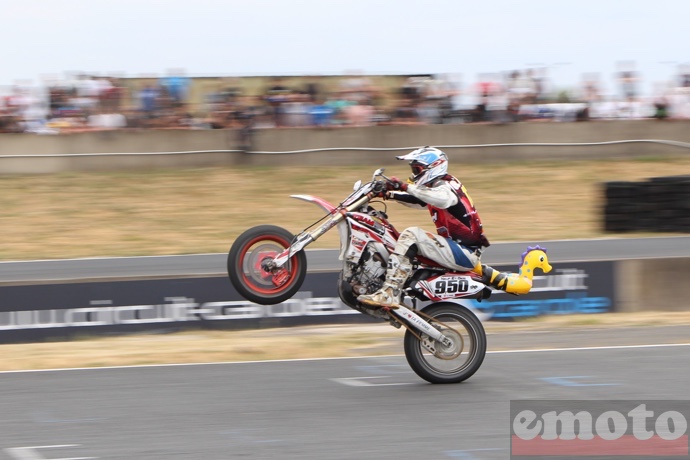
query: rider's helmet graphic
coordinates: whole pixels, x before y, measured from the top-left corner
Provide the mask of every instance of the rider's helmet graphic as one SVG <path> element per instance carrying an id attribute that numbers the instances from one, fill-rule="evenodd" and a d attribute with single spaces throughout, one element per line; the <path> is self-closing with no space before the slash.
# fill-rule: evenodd
<path id="1" fill-rule="evenodd" d="M 414 184 L 425 185 L 430 183 L 437 179 L 446 175 L 448 170 L 448 159 L 446 154 L 440 150 L 429 146 L 417 149 L 405 155 L 396 157 L 398 160 L 408 160 L 412 173 L 410 179 Z"/>

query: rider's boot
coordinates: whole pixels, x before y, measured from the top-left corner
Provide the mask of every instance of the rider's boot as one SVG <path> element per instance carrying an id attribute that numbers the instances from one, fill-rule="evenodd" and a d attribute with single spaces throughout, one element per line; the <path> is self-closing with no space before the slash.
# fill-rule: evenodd
<path id="1" fill-rule="evenodd" d="M 510 292 L 508 284 L 508 275 L 497 270 L 489 266 L 490 265 L 480 264 L 481 270 L 476 270 L 482 277 L 482 281 L 483 283 L 492 287 L 498 289 L 505 291 Z"/>
<path id="2" fill-rule="evenodd" d="M 412 269 L 412 265 L 410 261 L 407 257 L 396 254 L 391 254 L 388 263 L 388 267 L 385 281 L 382 288 L 372 294 L 366 295 L 360 295 L 357 299 L 360 303 L 371 306 L 384 307 L 396 307 L 400 305 L 402 289 Z"/>

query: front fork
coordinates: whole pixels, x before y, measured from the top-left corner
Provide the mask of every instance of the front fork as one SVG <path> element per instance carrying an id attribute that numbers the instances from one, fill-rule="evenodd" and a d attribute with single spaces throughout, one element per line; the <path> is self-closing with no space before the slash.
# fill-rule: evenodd
<path id="1" fill-rule="evenodd" d="M 338 208 L 330 217 L 327 221 L 310 231 L 305 231 L 296 236 L 295 241 L 284 251 L 272 260 L 267 262 L 263 268 L 268 271 L 282 267 L 293 255 L 302 250 L 345 219 L 348 212 L 355 210 L 367 203 L 374 197 L 374 193 L 369 193 L 345 208 Z"/>
<path id="2" fill-rule="evenodd" d="M 420 338 L 420 343 L 431 353 L 436 354 L 437 350 L 434 346 L 434 341 L 443 344 L 446 348 L 452 346 L 452 341 L 444 335 L 427 321 L 411 310 L 401 305 L 390 309 L 390 313 L 402 321 L 402 322 L 409 329 L 411 327 L 424 334 L 430 337 L 433 341 L 427 340 Z"/>

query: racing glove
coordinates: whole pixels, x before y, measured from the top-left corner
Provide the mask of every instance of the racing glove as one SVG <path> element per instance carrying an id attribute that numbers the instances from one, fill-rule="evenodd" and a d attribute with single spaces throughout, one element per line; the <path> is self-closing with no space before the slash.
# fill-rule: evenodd
<path id="1" fill-rule="evenodd" d="M 391 177 L 390 177 L 386 184 L 386 186 L 387 190 L 400 191 L 407 191 L 408 184 L 404 182 L 398 178 L 394 176 L 393 176 Z"/>

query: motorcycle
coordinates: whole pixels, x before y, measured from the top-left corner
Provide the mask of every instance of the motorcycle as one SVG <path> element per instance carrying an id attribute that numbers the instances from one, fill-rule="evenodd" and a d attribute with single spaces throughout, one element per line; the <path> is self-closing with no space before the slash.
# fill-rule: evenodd
<path id="1" fill-rule="evenodd" d="M 487 345 L 486 333 L 480 320 L 469 308 L 458 303 L 458 299 L 485 299 L 491 295 L 492 289 L 484 284 L 481 276 L 473 272 L 457 272 L 441 266 L 421 256 L 414 258 L 412 274 L 404 286 L 404 299 L 412 304 L 403 303 L 396 307 L 371 307 L 357 302 L 358 295 L 373 293 L 381 288 L 384 282 L 389 257 L 400 234 L 389 221 L 384 202 L 375 200 L 383 196 L 391 180 L 383 175 L 384 169 L 377 169 L 368 183 L 356 182 L 352 193 L 337 206 L 312 195 L 291 195 L 291 197 L 316 204 L 327 212 L 324 217 L 296 235 L 283 228 L 272 225 L 262 225 L 248 229 L 235 240 L 228 254 L 227 265 L 229 279 L 237 291 L 249 301 L 264 305 L 277 304 L 290 299 L 300 288 L 307 274 L 307 259 L 304 248 L 335 227 L 339 230 L 342 267 L 338 277 L 337 290 L 342 303 L 364 314 L 389 322 L 396 328 L 405 327 L 404 352 L 408 363 L 417 375 L 431 383 L 457 383 L 468 379 L 480 368 L 485 356 Z M 508 274 L 510 282 L 519 287 L 519 293 L 530 292 L 534 268 L 550 271 L 545 249 L 537 247 L 524 252 L 519 274 Z M 374 208 L 373 203 L 383 203 L 384 210 Z M 417 309 L 417 301 L 427 304 Z"/>

